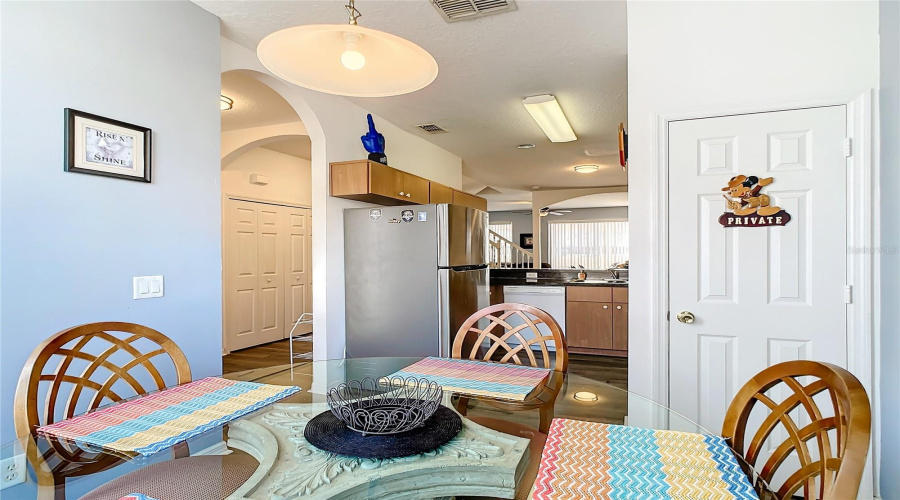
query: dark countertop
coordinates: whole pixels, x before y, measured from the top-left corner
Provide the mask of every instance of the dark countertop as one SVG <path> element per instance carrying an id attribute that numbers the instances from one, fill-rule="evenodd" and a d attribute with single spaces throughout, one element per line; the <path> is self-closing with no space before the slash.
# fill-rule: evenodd
<path id="1" fill-rule="evenodd" d="M 495 268 L 489 270 L 490 286 L 582 286 L 605 287 L 628 287 L 627 281 L 623 283 L 609 283 L 601 281 L 611 278 L 606 271 L 587 270 L 587 281 L 576 281 L 578 271 L 573 269 L 534 269 L 512 268 Z M 536 274 L 538 278 L 530 278 L 526 274 Z"/>
<path id="2" fill-rule="evenodd" d="M 537 278 L 511 277 L 498 277 L 490 276 L 490 286 L 525 286 L 529 285 L 536 286 L 582 286 L 605 287 L 628 287 L 628 283 L 603 283 L 589 278 L 588 282 L 580 281 L 569 281 L 569 279 L 560 277 L 541 277 Z"/>

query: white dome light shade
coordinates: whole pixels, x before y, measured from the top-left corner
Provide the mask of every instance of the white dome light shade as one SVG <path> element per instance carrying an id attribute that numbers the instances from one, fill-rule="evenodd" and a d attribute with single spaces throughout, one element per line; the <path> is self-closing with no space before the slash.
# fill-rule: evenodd
<path id="1" fill-rule="evenodd" d="M 285 80 L 300 86 L 325 93 L 355 97 L 380 97 L 406 94 L 421 89 L 433 82 L 438 73 L 437 63 L 429 53 L 414 43 L 391 34 L 355 25 L 308 25 L 289 28 L 270 34 L 261 41 L 257 49 L 258 58 L 268 70 Z"/>

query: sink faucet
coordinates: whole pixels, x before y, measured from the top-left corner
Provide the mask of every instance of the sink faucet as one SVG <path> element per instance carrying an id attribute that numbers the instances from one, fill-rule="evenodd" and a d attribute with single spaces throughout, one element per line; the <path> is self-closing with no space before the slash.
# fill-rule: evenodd
<path id="1" fill-rule="evenodd" d="M 619 273 L 616 269 L 612 268 L 609 268 L 605 270 L 611 275 L 613 279 L 618 280 L 619 278 Z"/>

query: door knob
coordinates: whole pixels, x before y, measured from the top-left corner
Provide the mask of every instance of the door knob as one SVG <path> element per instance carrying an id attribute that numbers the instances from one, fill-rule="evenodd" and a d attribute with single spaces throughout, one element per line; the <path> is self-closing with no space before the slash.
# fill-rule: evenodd
<path id="1" fill-rule="evenodd" d="M 267 282 L 271 282 L 271 279 L 267 279 Z"/>
<path id="2" fill-rule="evenodd" d="M 690 324 L 694 322 L 695 318 L 692 312 L 687 311 L 683 311 L 678 313 L 676 317 L 679 322 L 686 324 Z"/>

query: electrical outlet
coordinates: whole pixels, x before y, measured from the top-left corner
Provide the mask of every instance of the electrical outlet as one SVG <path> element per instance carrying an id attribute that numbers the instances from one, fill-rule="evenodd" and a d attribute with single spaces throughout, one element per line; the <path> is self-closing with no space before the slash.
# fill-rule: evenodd
<path id="1" fill-rule="evenodd" d="M 0 490 L 25 482 L 26 473 L 25 458 L 25 454 L 20 454 L 0 461 L 0 477 Z"/>

